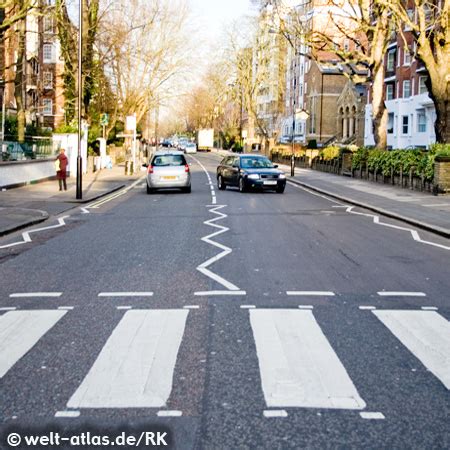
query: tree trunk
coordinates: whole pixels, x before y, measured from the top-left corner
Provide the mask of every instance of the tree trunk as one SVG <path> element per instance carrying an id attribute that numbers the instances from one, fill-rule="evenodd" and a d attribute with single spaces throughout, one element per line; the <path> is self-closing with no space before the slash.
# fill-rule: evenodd
<path id="1" fill-rule="evenodd" d="M 438 83 L 439 79 L 434 82 L 429 75 L 426 82 L 426 85 L 428 89 L 428 93 L 434 104 L 436 115 L 436 119 L 434 126 L 436 138 L 436 142 L 441 143 L 446 143 L 450 142 L 450 105 L 449 96 L 447 92 L 447 83 Z M 443 76 L 441 78 L 442 81 Z"/>
<path id="2" fill-rule="evenodd" d="M 17 112 L 17 120 L 18 142 L 25 142 L 25 110 L 26 106 L 25 101 L 24 83 L 26 82 L 25 77 L 26 55 L 25 49 L 26 27 L 26 22 L 24 18 L 18 22 L 17 33 L 18 46 L 15 73 L 15 96 Z"/>

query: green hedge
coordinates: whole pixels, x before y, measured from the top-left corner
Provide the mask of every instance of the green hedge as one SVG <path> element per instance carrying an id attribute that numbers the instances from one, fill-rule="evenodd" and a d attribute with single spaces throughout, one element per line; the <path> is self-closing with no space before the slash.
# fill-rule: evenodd
<path id="1" fill-rule="evenodd" d="M 383 151 L 374 149 L 360 148 L 353 154 L 352 169 L 358 169 L 367 165 L 370 171 L 376 170 L 386 176 L 390 175 L 392 170 L 397 176 L 402 169 L 403 174 L 408 174 L 413 167 L 415 176 L 423 176 L 428 181 L 432 181 L 434 174 L 434 161 L 436 156 L 450 156 L 450 144 L 433 144 L 428 151 L 416 150 L 401 150 Z"/>

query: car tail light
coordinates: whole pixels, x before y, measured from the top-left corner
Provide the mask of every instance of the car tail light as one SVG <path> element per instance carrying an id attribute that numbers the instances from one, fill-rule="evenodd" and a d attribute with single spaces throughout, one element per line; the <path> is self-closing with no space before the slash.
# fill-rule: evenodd
<path id="1" fill-rule="evenodd" d="M 190 168 L 188 164 L 186 164 L 185 167 L 185 172 L 188 173 L 190 172 Z"/>
<path id="2" fill-rule="evenodd" d="M 151 165 L 148 166 L 148 170 L 147 172 L 148 174 L 152 174 L 153 172 L 153 166 Z"/>

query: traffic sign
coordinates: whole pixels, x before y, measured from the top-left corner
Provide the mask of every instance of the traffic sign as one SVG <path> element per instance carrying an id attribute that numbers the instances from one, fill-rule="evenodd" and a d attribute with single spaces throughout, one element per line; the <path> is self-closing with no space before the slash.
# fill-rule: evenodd
<path id="1" fill-rule="evenodd" d="M 108 114 L 104 113 L 102 113 L 100 119 L 100 125 L 103 126 L 107 126 L 109 122 L 109 118 Z"/>

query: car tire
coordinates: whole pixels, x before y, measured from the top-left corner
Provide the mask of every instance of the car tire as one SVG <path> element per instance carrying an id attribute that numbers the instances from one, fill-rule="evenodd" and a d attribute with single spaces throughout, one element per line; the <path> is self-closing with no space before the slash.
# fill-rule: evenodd
<path id="1" fill-rule="evenodd" d="M 241 178 L 243 177 L 239 178 L 239 190 L 241 193 L 245 193 L 246 191 L 245 183 L 243 178 Z"/>
<path id="2" fill-rule="evenodd" d="M 280 194 L 284 193 L 285 189 L 284 185 L 283 187 L 278 187 L 276 190 L 276 192 Z"/>
<path id="3" fill-rule="evenodd" d="M 147 183 L 146 188 L 147 186 L 147 194 L 152 194 L 156 191 L 154 189 L 149 187 Z"/>
<path id="4" fill-rule="evenodd" d="M 190 186 L 183 188 L 183 192 L 187 193 L 191 193 L 191 186 Z"/>
<path id="5" fill-rule="evenodd" d="M 225 190 L 226 188 L 226 186 L 223 180 L 223 178 L 220 174 L 217 179 L 217 183 L 219 191 L 220 190 Z"/>

